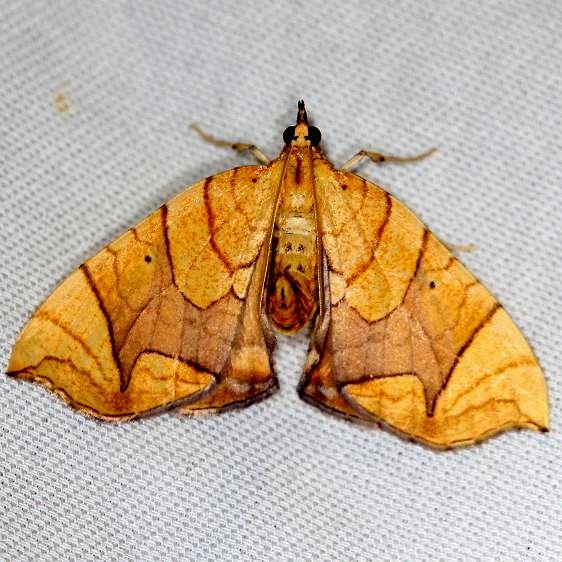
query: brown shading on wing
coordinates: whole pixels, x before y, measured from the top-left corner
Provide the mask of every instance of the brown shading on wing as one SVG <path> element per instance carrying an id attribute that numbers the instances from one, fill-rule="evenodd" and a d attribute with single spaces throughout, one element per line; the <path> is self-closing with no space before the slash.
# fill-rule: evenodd
<path id="1" fill-rule="evenodd" d="M 228 171 L 195 184 L 90 259 L 61 284 L 38 309 L 23 330 L 14 348 L 8 369 L 10 375 L 41 383 L 56 392 L 77 409 L 104 419 L 128 419 L 163 408 L 185 404 L 214 411 L 254 401 L 275 390 L 277 383 L 270 366 L 269 351 L 259 317 L 267 256 L 265 241 L 271 229 L 277 171 L 275 167 L 249 166 Z"/>
<path id="2" fill-rule="evenodd" d="M 326 275 L 330 296 L 325 319 L 319 321 L 299 391 L 303 398 L 332 411 L 372 421 L 382 421 L 398 432 L 437 447 L 447 447 L 475 442 L 503 430 L 516 427 L 546 429 L 548 424 L 548 405 L 545 381 L 540 368 L 527 342 L 498 302 L 404 205 L 378 187 L 352 174 L 335 170 L 324 160 L 317 163 L 317 185 L 321 192 L 319 222 L 327 263 Z"/>

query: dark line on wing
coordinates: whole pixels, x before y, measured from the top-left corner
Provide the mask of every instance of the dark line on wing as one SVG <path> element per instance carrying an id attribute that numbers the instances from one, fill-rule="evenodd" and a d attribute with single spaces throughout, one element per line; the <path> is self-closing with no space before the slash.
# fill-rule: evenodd
<path id="1" fill-rule="evenodd" d="M 168 208 L 166 204 L 161 206 L 162 215 L 164 239 L 166 254 L 170 267 L 172 282 L 184 300 L 198 310 L 201 311 L 207 310 L 230 294 L 240 301 L 244 301 L 246 299 L 238 297 L 231 286 L 230 291 L 205 307 L 201 307 L 199 306 L 188 298 L 179 287 L 175 277 L 175 273 L 171 253 L 168 232 L 167 215 L 168 217 Z M 241 268 L 248 266 L 255 262 L 255 259 L 246 266 L 241 266 Z"/>
<path id="2" fill-rule="evenodd" d="M 75 334 L 67 327 L 61 323 L 58 319 L 54 318 L 49 315 L 45 311 L 39 310 L 36 316 L 56 326 L 60 329 L 75 341 L 78 342 L 88 357 L 92 359 L 98 367 L 101 373 L 105 372 L 104 371 L 99 359 L 94 353 L 87 343 L 81 338 Z"/>
<path id="3" fill-rule="evenodd" d="M 419 270 L 422 258 L 426 248 L 428 239 L 430 233 L 428 229 L 425 228 L 421 245 L 420 246 L 415 268 L 413 273 L 410 278 L 402 299 L 398 305 L 385 315 L 370 322 L 365 319 L 361 315 L 345 298 L 345 297 L 332 306 L 332 308 L 338 307 L 341 303 L 345 302 L 347 306 L 359 315 L 363 321 L 370 325 L 374 324 L 387 319 L 402 305 L 410 289 L 411 285 Z"/>
<path id="4" fill-rule="evenodd" d="M 227 258 L 217 244 L 214 238 L 215 230 L 215 216 L 211 207 L 211 203 L 209 193 L 209 187 L 213 177 L 209 177 L 205 179 L 203 190 L 205 206 L 210 237 L 209 241 L 213 250 L 225 267 L 230 275 L 234 273 L 233 269 Z"/>
<path id="5" fill-rule="evenodd" d="M 414 376 L 419 378 L 416 373 L 411 371 L 405 372 L 400 372 L 385 374 L 365 375 L 359 378 L 351 380 L 345 381 L 337 381 L 335 386 L 340 393 L 346 387 L 350 385 L 363 384 L 365 383 L 382 379 L 393 378 L 403 376 Z"/>
<path id="6" fill-rule="evenodd" d="M 441 388 L 435 397 L 432 404 L 428 405 L 428 416 L 432 418 L 434 411 L 436 402 L 443 391 L 446 387 L 451 377 L 453 372 L 466 351 L 470 346 L 478 334 L 492 319 L 497 311 L 502 307 L 497 301 L 491 309 L 476 327 L 468 338 L 458 351 L 450 369 L 442 384 Z"/>
<path id="7" fill-rule="evenodd" d="M 385 192 L 385 214 L 376 234 L 377 238 L 376 244 L 372 250 L 372 257 L 359 268 L 347 281 L 348 285 L 352 284 L 355 280 L 367 270 L 376 259 L 375 254 L 379 246 L 384 230 L 389 222 L 392 209 L 392 201 L 390 195 Z"/>
<path id="8" fill-rule="evenodd" d="M 188 411 L 179 413 L 179 415 L 187 417 L 193 417 L 211 415 L 227 412 L 227 411 L 240 409 L 251 405 L 267 398 L 279 389 L 279 384 L 276 376 L 272 372 L 271 382 L 263 391 L 244 399 L 226 404 L 222 406 L 214 407 L 209 405 L 198 408 L 193 408 Z M 182 404 L 175 409 L 179 409 L 183 406 Z M 188 401 L 185 405 L 190 405 Z"/>
<path id="9" fill-rule="evenodd" d="M 172 401 L 141 412 L 125 412 L 118 414 L 105 414 L 89 405 L 78 401 L 71 397 L 69 393 L 62 387 L 56 386 L 51 379 L 42 375 L 30 374 L 29 369 L 36 368 L 32 366 L 31 367 L 10 373 L 11 376 L 27 380 L 32 377 L 34 382 L 38 383 L 52 391 L 61 398 L 65 402 L 76 409 L 81 413 L 108 422 L 129 421 L 135 419 L 149 417 L 174 408 L 178 408 L 190 403 L 195 402 L 209 394 L 211 390 L 216 387 L 216 384 L 205 387 L 200 391 L 176 401 Z M 56 361 L 60 363 L 71 363 L 75 366 L 74 362 L 50 356 L 45 356 L 37 366 L 46 359 Z M 89 375 L 88 371 L 82 370 L 77 368 L 78 372 L 82 372 Z"/>
<path id="10" fill-rule="evenodd" d="M 130 229 L 130 231 L 133 235 L 136 241 L 142 244 L 144 244 L 140 239 L 138 235 L 138 233 L 136 227 L 134 227 Z"/>
<path id="11" fill-rule="evenodd" d="M 76 363 L 69 358 L 65 358 L 65 359 L 50 355 L 46 355 L 37 363 L 33 365 L 29 365 L 22 369 L 8 373 L 11 376 L 18 378 L 20 375 L 25 379 L 25 373 L 39 369 L 44 362 L 51 361 L 61 364 L 69 365 L 79 373 L 83 375 L 95 387 L 96 387 L 103 392 L 105 390 L 103 386 L 95 382 L 92 378 L 90 371 L 81 368 L 76 365 Z M 51 385 L 55 386 L 54 382 L 47 376 L 40 374 L 33 374 L 32 376 L 47 380 Z"/>
<path id="12" fill-rule="evenodd" d="M 383 233 L 390 219 L 392 208 L 392 199 L 388 193 L 384 191 L 385 199 L 385 212 L 383 220 L 380 225 L 377 231 L 377 243 L 375 247 L 374 252 L 378 249 L 382 238 Z"/>
<path id="13" fill-rule="evenodd" d="M 110 316 L 104 304 L 100 294 L 88 268 L 87 264 L 82 264 L 79 269 L 82 270 L 89 286 L 97 300 L 99 308 L 104 317 L 109 334 L 113 358 L 118 371 L 122 387 L 124 383 L 121 364 L 116 347 L 116 343 Z"/>
<path id="14" fill-rule="evenodd" d="M 460 400 L 469 394 L 484 381 L 501 374 L 510 369 L 517 368 L 523 366 L 528 366 L 532 367 L 537 365 L 536 361 L 531 357 L 527 358 L 525 357 L 519 360 L 511 361 L 500 366 L 491 372 L 486 373 L 485 375 L 476 381 L 467 389 L 463 392 L 456 395 L 450 407 L 453 408 L 457 405 Z"/>
<path id="15" fill-rule="evenodd" d="M 413 273 L 409 280 L 408 285 L 404 294 L 404 298 L 406 296 L 410 288 L 413 281 L 418 274 L 422 259 L 425 253 L 430 233 L 428 229 L 425 226 L 422 239 L 422 243 L 421 243 L 415 268 Z"/>
<path id="16" fill-rule="evenodd" d="M 305 402 L 325 412 L 343 419 L 355 422 L 361 422 L 365 423 L 367 420 L 358 413 L 355 415 L 330 406 L 325 402 L 316 399 L 305 392 L 305 388 L 299 385 L 298 392 L 299 397 Z M 335 387 L 343 401 L 347 403 L 351 409 L 356 409 L 355 403 L 353 404 Z"/>
<path id="17" fill-rule="evenodd" d="M 168 208 L 167 204 L 163 204 L 160 208 L 161 212 L 162 227 L 165 249 L 170 269 L 172 281 L 175 287 L 179 289 L 175 276 L 174 266 L 171 254 L 168 227 Z M 179 292 L 183 295 L 183 293 Z"/>
<path id="18" fill-rule="evenodd" d="M 180 355 L 176 356 L 165 353 L 155 348 L 148 348 L 143 350 L 137 357 L 134 364 L 135 365 L 141 355 L 145 353 L 153 353 L 170 359 L 179 361 L 193 368 L 198 371 L 203 373 L 208 374 L 216 378 L 218 377 L 220 373 L 216 373 L 212 370 L 202 365 L 196 361 L 190 359 L 184 358 Z"/>

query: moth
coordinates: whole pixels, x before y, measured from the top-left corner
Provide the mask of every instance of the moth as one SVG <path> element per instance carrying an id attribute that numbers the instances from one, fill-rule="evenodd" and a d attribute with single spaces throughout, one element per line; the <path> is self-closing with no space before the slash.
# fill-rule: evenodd
<path id="1" fill-rule="evenodd" d="M 84 263 L 62 283 L 35 312 L 16 341 L 7 374 L 44 385 L 80 411 L 105 420 L 126 420 L 167 409 L 189 416 L 216 413 L 251 404 L 266 397 L 279 388 L 271 360 L 275 331 L 291 334 L 311 325 L 309 352 L 298 389 L 301 398 L 331 413 L 386 426 L 403 436 L 440 448 L 470 444 L 509 428 L 548 429 L 548 403 L 545 379 L 529 345 L 501 305 L 407 207 L 380 187 L 348 171 L 363 158 L 401 160 L 362 150 L 339 170 L 322 154 L 319 129 L 308 124 L 305 105 L 300 101 L 295 125 L 285 129 L 280 157 L 270 161 L 255 146 L 235 144 L 233 148 L 252 151 L 262 162 L 221 172 L 192 185 Z"/>

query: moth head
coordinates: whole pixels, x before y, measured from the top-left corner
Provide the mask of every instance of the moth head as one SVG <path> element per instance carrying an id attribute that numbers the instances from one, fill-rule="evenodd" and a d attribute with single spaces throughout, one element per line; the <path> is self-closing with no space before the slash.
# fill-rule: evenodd
<path id="1" fill-rule="evenodd" d="M 315 146 L 319 145 L 321 138 L 321 133 L 319 129 L 308 124 L 307 114 L 303 100 L 298 101 L 298 108 L 296 124 L 287 128 L 283 134 L 283 139 L 286 145 L 299 146 L 299 147 L 310 146 Z"/>

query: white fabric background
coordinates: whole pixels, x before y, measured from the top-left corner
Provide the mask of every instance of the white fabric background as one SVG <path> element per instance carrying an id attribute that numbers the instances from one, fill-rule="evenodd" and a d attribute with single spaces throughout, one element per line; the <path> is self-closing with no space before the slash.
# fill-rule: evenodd
<path id="1" fill-rule="evenodd" d="M 282 148 L 282 130 L 294 120 L 297 99 L 305 98 L 311 119 L 322 130 L 325 151 L 338 164 L 363 147 L 405 154 L 437 145 L 441 152 L 422 164 L 399 167 L 364 165 L 359 172 L 387 187 L 419 214 L 438 236 L 450 242 L 478 244 L 478 251 L 461 257 L 501 300 L 531 342 L 545 370 L 550 390 L 551 433 L 510 432 L 476 447 L 441 453 L 332 417 L 300 401 L 295 392 L 306 352 L 306 337 L 280 338 L 275 360 L 282 388 L 275 396 L 248 409 L 212 418 L 192 420 L 165 415 L 116 427 L 85 418 L 40 387 L 0 377 L 0 560 L 105 560 L 562 560 L 561 314 L 562 306 L 562 75 L 561 4 L 555 1 L 485 2 L 254 2 L 38 1 L 2 0 L 0 4 L 0 213 L 2 274 L 0 278 L 0 369 L 4 372 L 14 339 L 33 310 L 76 266 L 190 182 L 251 160 L 204 143 L 187 126 L 195 120 L 218 136 L 255 142 L 273 157 Z M 56 95 L 68 99 L 69 112 L 57 111 Z"/>

